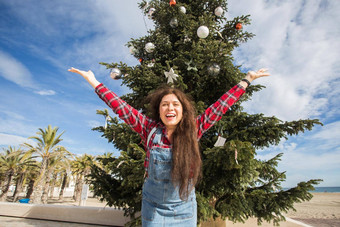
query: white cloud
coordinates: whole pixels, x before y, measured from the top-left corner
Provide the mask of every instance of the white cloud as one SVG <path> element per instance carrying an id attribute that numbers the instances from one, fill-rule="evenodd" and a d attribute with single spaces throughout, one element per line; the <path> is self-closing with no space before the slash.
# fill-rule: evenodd
<path id="1" fill-rule="evenodd" d="M 256 112 L 262 112 L 268 115 L 275 115 L 284 120 L 294 120 L 298 118 L 319 117 L 323 110 L 329 104 L 330 90 L 329 82 L 339 77 L 338 61 L 340 57 L 339 32 L 338 26 L 340 5 L 334 2 L 316 1 L 290 1 L 276 3 L 261 1 L 247 1 L 247 7 L 237 1 L 229 1 L 230 15 L 235 16 L 242 14 L 251 14 L 252 25 L 246 26 L 245 30 L 253 32 L 256 36 L 251 40 L 234 51 L 237 63 L 243 64 L 244 68 L 255 69 L 268 66 L 273 77 L 259 79 L 256 83 L 265 84 L 267 88 L 253 96 L 254 100 L 247 104 L 247 109 Z"/>
<path id="2" fill-rule="evenodd" d="M 34 86 L 31 73 L 30 72 L 25 65 L 20 62 L 10 55 L 0 50 L 0 76 L 22 87 L 24 87 L 33 88 Z"/>
<path id="3" fill-rule="evenodd" d="M 101 73 L 108 73 L 103 66 L 99 67 L 98 62 L 107 62 L 107 63 L 123 61 L 124 62 L 133 62 L 133 58 L 125 44 L 132 38 L 138 38 L 147 34 L 147 29 L 144 23 L 144 19 L 145 19 L 148 28 L 152 28 L 152 24 L 148 19 L 143 17 L 142 11 L 137 6 L 137 1 L 125 1 L 124 4 L 116 4 L 110 1 L 95 1 L 97 2 L 92 2 L 88 5 L 91 16 L 90 19 L 87 14 L 82 18 L 82 22 L 92 25 L 97 32 L 97 34 L 81 43 L 74 45 L 70 51 L 66 53 L 65 61 L 71 60 L 76 63 L 86 66 Z M 135 64 L 138 62 L 135 59 Z"/>
<path id="4" fill-rule="evenodd" d="M 311 141 L 311 143 L 315 144 L 313 149 L 318 150 L 324 152 L 324 151 L 328 151 L 330 152 L 340 148 L 340 121 L 337 121 L 332 123 L 326 124 L 318 131 L 309 137 L 308 136 L 308 141 Z"/>
<path id="5" fill-rule="evenodd" d="M 310 179 L 323 179 L 323 184 L 327 185 L 331 185 L 335 186 L 339 184 L 340 160 L 340 151 L 339 149 L 336 151 L 328 151 L 327 153 L 323 153 L 321 150 L 319 154 L 309 154 L 303 153 L 298 150 L 291 152 L 287 152 L 282 156 L 282 161 L 279 165 L 279 170 L 286 171 L 287 177 L 287 182 L 283 183 L 286 185 L 292 185 L 296 184 L 300 181 L 306 181 Z"/>
<path id="6" fill-rule="evenodd" d="M 279 145 L 268 148 L 258 152 L 257 158 L 263 160 L 269 160 L 279 153 L 284 153 L 279 164 L 279 171 L 286 171 L 287 178 L 283 185 L 284 186 L 292 186 L 301 181 L 306 181 L 310 179 L 324 179 L 322 185 L 327 186 L 335 186 L 339 184 L 340 160 L 340 140 L 339 142 L 340 134 L 340 122 L 339 121 L 328 124 L 326 124 L 322 127 L 318 127 L 312 134 L 311 132 L 309 136 L 303 135 L 292 137 L 288 140 L 281 141 Z"/>
<path id="7" fill-rule="evenodd" d="M 25 36 L 29 43 L 23 44 L 27 49 L 36 55 L 50 62 L 58 68 L 66 71 L 68 67 L 74 66 L 80 68 L 92 69 L 99 76 L 109 72 L 102 66 L 97 62 L 131 62 L 136 64 L 139 62 L 130 55 L 128 48 L 124 45 L 132 38 L 138 38 L 148 33 L 147 32 L 142 12 L 138 7 L 138 0 L 121 2 L 105 1 L 75 1 L 41 2 L 34 4 L 35 0 L 26 2 L 16 1 L 7 2 L 12 8 L 11 13 L 15 14 L 30 30 L 25 30 Z M 145 20 L 149 29 L 153 26 L 151 22 L 146 16 Z M 39 36 L 34 35 L 39 31 Z M 70 45 L 66 48 L 65 43 Z"/>
<path id="8" fill-rule="evenodd" d="M 295 170 L 295 172 L 299 172 L 304 171 L 309 172 L 326 171 L 338 169 L 339 171 L 340 163 L 340 150 L 330 151 L 326 153 L 320 151 L 320 153 L 312 153 L 307 155 L 305 152 L 302 152 L 298 149 L 290 152 L 285 152 L 282 158 L 282 162 L 280 165 L 282 168 L 290 171 Z"/>
<path id="9" fill-rule="evenodd" d="M 0 113 L 4 113 L 3 114 L 7 116 L 5 117 L 9 117 L 16 120 L 24 120 L 25 118 L 24 116 L 15 112 L 11 111 L 9 111 L 2 106 L 0 106 Z"/>
<path id="10" fill-rule="evenodd" d="M 103 125 L 104 123 L 105 122 L 100 123 L 100 122 L 95 120 L 91 120 L 89 121 L 88 121 L 87 125 L 92 128 L 98 127 Z"/>
<path id="11" fill-rule="evenodd" d="M 47 96 L 54 95 L 57 93 L 55 91 L 51 90 L 41 90 L 39 91 L 35 91 L 35 93 L 40 95 L 45 96 L 46 95 Z"/>
<path id="12" fill-rule="evenodd" d="M 15 135 L 8 134 L 2 133 L 0 133 L 0 146 L 5 146 L 3 145 L 10 146 L 18 146 L 24 143 L 28 143 L 31 142 L 30 140 L 24 137 L 19 136 Z"/>
<path id="13" fill-rule="evenodd" d="M 0 132 L 7 134 L 14 135 L 18 135 L 19 137 L 23 136 L 27 138 L 33 135 L 37 132 L 38 127 L 34 126 L 31 125 L 29 121 L 25 118 L 23 119 L 21 115 L 14 114 L 3 118 L 1 116 L 0 121 Z"/>
<path id="14" fill-rule="evenodd" d="M 301 181 L 307 181 L 311 179 L 323 179 L 323 186 L 336 186 L 339 184 L 340 160 L 340 152 L 339 148 L 328 149 L 324 145 L 329 143 L 329 141 L 324 141 L 320 145 L 321 138 L 318 140 L 314 140 L 312 139 L 307 141 L 307 145 L 302 145 L 298 143 L 285 141 L 281 142 L 279 146 L 272 147 L 258 153 L 257 158 L 261 160 L 269 160 L 279 153 L 284 153 L 278 164 L 278 170 L 282 172 L 286 172 L 286 181 L 281 185 L 285 187 L 290 187 L 295 185 Z"/>

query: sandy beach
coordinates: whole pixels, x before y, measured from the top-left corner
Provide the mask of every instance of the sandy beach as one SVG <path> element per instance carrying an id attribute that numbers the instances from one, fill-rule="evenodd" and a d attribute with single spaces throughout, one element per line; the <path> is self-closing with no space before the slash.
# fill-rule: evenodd
<path id="1" fill-rule="evenodd" d="M 340 227 L 340 193 L 313 193 L 313 197 L 310 201 L 306 202 L 298 203 L 295 206 L 296 212 L 292 211 L 289 211 L 286 216 L 295 220 L 297 220 L 310 225 L 318 227 Z"/>
<path id="2" fill-rule="evenodd" d="M 306 224 L 301 226 L 326 227 L 340 227 L 340 193 L 313 193 L 313 198 L 309 201 L 295 204 L 296 211 L 289 211 L 285 216 L 290 219 Z M 48 203 L 55 205 L 60 205 L 79 206 L 79 203 L 74 202 L 71 198 L 65 198 L 62 202 L 55 199 L 50 199 Z M 96 198 L 89 197 L 85 202 L 84 206 L 95 207 L 106 207 L 105 202 L 101 202 Z M 227 222 L 227 226 L 231 225 L 236 227 L 241 226 L 248 227 L 252 226 L 256 226 L 256 219 L 249 219 L 245 224 L 241 223 L 234 224 Z M 6 221 L 5 217 L 0 217 L 0 223 Z M 267 223 L 263 223 L 262 226 L 274 226 L 271 224 Z M 287 226 L 284 222 L 280 226 Z M 1 224 L 0 226 L 7 226 Z"/>
<path id="3" fill-rule="evenodd" d="M 301 203 L 296 203 L 295 206 L 296 211 L 289 211 L 285 216 L 294 220 L 296 220 L 312 226 L 319 227 L 340 227 L 340 193 L 312 193 L 313 197 L 310 201 L 306 201 Z M 86 206 L 105 207 L 105 203 L 100 202 L 97 198 L 88 198 L 85 205 Z M 56 200 L 50 200 L 49 204 L 56 204 L 77 206 L 78 204 L 74 202 L 70 199 L 66 198 L 62 204 Z"/>

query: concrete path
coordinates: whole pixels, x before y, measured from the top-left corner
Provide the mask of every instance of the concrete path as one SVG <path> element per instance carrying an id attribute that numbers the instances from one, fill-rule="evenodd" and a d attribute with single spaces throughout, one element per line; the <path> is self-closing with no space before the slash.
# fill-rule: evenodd
<path id="1" fill-rule="evenodd" d="M 80 224 L 75 223 L 63 222 L 52 221 L 42 220 L 23 218 L 22 218 L 1 216 L 0 217 L 0 227 L 67 227 L 87 227 L 104 226 L 102 225 L 94 225 L 84 224 L 78 223 Z"/>
<path id="2" fill-rule="evenodd" d="M 106 227 L 103 225 L 87 224 L 64 222 L 42 220 L 23 218 L 0 216 L 0 227 L 18 227 L 16 226 L 25 227 L 96 227 L 94 226 L 102 227 Z M 304 224 L 300 222 L 296 222 L 289 218 L 287 222 L 281 222 L 280 225 L 282 227 L 312 227 L 312 226 Z M 226 226 L 241 227 L 250 227 L 257 226 L 256 222 L 251 220 L 248 221 L 248 222 L 244 224 L 240 223 L 232 224 L 234 223 L 227 223 Z M 269 227 L 274 226 L 267 223 L 263 223 L 260 227 Z M 210 227 L 214 227 L 212 226 L 210 225 Z M 201 226 L 204 227 L 205 225 Z M 216 223 L 219 226 L 218 224 Z"/>

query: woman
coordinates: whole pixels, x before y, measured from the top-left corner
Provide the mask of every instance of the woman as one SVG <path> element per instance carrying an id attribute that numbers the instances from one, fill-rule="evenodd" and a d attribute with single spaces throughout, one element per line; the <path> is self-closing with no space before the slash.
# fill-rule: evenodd
<path id="1" fill-rule="evenodd" d="M 160 88 L 146 98 L 150 102 L 151 118 L 144 115 L 129 105 L 97 80 L 92 72 L 70 68 L 70 72 L 77 73 L 84 77 L 95 90 L 99 97 L 135 131 L 141 136 L 146 148 L 145 171 L 145 181 L 143 187 L 142 210 L 142 226 L 197 226 L 197 206 L 194 188 L 200 175 L 201 167 L 201 159 L 199 150 L 198 141 L 206 131 L 222 118 L 223 114 L 244 94 L 247 87 L 253 80 L 265 76 L 269 76 L 266 69 L 261 69 L 256 72 L 250 71 L 242 81 L 227 92 L 216 102 L 207 109 L 199 116 L 195 117 L 195 110 L 187 96 L 178 89 L 167 87 Z"/>

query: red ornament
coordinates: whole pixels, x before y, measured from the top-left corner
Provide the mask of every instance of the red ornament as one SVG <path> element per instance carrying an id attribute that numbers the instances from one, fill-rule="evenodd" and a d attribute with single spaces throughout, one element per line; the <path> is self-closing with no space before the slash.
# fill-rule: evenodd
<path id="1" fill-rule="evenodd" d="M 143 59 L 141 58 L 139 58 L 139 62 L 142 63 L 143 61 Z"/>
<path id="2" fill-rule="evenodd" d="M 170 0 L 170 6 L 172 6 L 176 5 L 176 0 Z"/>
<path id="3" fill-rule="evenodd" d="M 235 26 L 235 27 L 237 30 L 241 30 L 242 28 L 242 24 L 241 23 L 237 23 Z"/>

